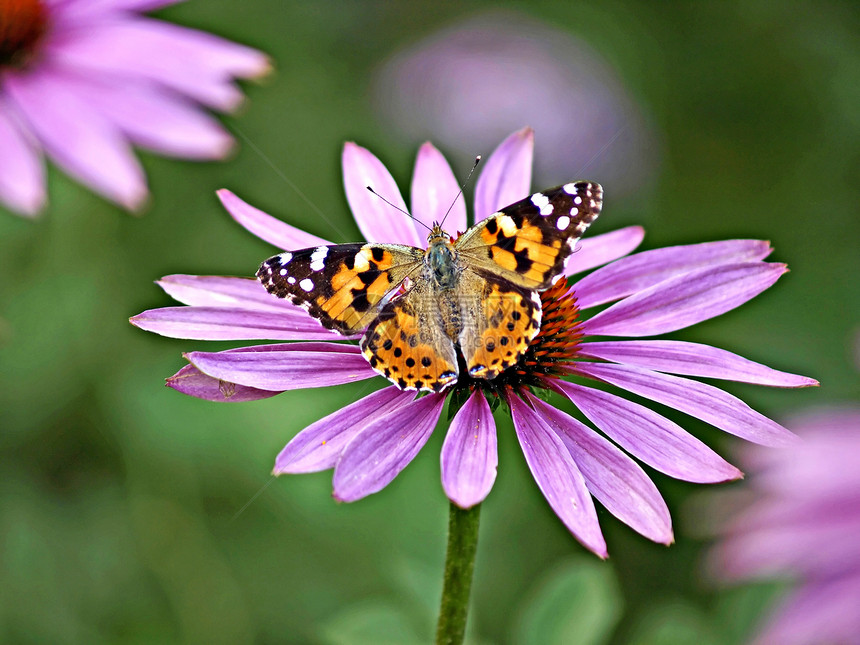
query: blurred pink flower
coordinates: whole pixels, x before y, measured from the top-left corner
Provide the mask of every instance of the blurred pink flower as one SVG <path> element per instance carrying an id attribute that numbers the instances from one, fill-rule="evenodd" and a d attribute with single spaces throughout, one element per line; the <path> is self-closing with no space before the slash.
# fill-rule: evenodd
<path id="1" fill-rule="evenodd" d="M 132 143 L 166 155 L 195 159 L 223 158 L 232 147 L 232 137 L 201 105 L 221 111 L 234 110 L 244 98 L 233 79 L 259 76 L 269 69 L 268 59 L 262 52 L 201 32 L 142 16 L 141 12 L 173 4 L 180 0 L 3 0 L 0 4 L 0 203 L 25 215 L 35 215 L 46 203 L 45 155 L 65 171 L 105 197 L 129 209 L 139 209 L 148 195 L 144 173 L 131 148 Z"/>
<path id="2" fill-rule="evenodd" d="M 719 388 L 687 377 L 701 377 L 781 387 L 803 387 L 818 384 L 812 379 L 775 370 L 715 347 L 689 342 L 643 339 L 684 328 L 736 308 L 770 287 L 785 271 L 785 265 L 762 261 L 772 251 L 767 241 L 735 240 L 662 248 L 628 256 L 643 241 L 643 228 L 629 227 L 581 240 L 564 269 L 574 284 L 561 280 L 541 294 L 543 314 L 540 332 L 520 361 L 491 381 L 459 379 L 456 388 L 423 396 L 390 384 L 304 428 L 290 441 L 275 461 L 275 474 L 311 472 L 333 468 L 334 497 L 351 502 L 383 489 L 408 465 L 430 438 L 450 394 L 453 414 L 439 460 L 443 490 L 454 503 L 466 509 L 485 500 L 495 481 L 498 460 L 495 424 L 489 402 L 507 401 L 523 454 L 537 484 L 557 516 L 580 542 L 602 558 L 608 554 L 592 496 L 614 515 L 648 538 L 668 545 L 673 539 L 669 510 L 653 481 L 633 457 L 676 479 L 702 483 L 723 482 L 741 477 L 741 472 L 674 421 L 624 396 L 626 392 L 684 413 L 744 439 L 766 445 L 781 445 L 794 439 L 789 431 Z M 214 401 L 247 401 L 270 397 L 285 391 L 379 378 L 356 345 L 328 330 L 288 300 L 272 297 L 258 281 L 230 277 L 171 275 L 159 282 L 166 292 L 185 306 L 147 310 L 130 320 L 140 328 L 170 337 L 195 339 L 301 341 L 247 346 L 219 352 L 193 351 L 184 356 L 190 362 L 167 381 L 168 386 L 189 395 Z M 367 150 L 349 142 L 342 153 L 346 196 L 365 239 L 427 246 L 414 222 L 367 191 L 369 185 L 401 209 L 407 208 L 396 183 L 382 163 Z M 477 221 L 530 193 L 534 133 L 525 128 L 508 136 L 487 160 L 475 186 L 474 217 Z M 440 152 L 427 142 L 419 151 L 412 183 L 412 215 L 423 223 L 441 219 L 458 187 L 453 172 Z M 283 250 L 315 247 L 329 243 L 261 212 L 228 191 L 218 193 L 233 218 L 254 234 Z M 535 396 L 555 391 L 578 408 L 594 428 Z M 450 231 L 467 228 L 466 200 L 457 200 L 449 215 Z"/>
<path id="3" fill-rule="evenodd" d="M 711 567 L 717 577 L 730 580 L 779 577 L 793 579 L 797 584 L 762 627 L 754 641 L 760 645 L 860 644 L 860 467 L 860 407 L 814 411 L 795 418 L 786 424 L 805 441 L 784 448 L 762 451 L 751 447 L 745 452 L 752 498 L 725 528 L 725 536 L 711 555 Z"/>
<path id="4" fill-rule="evenodd" d="M 612 188 L 613 198 L 638 190 L 655 174 L 659 164 L 658 146 L 643 111 L 611 65 L 581 37 L 512 11 L 488 11 L 436 32 L 394 54 L 376 73 L 372 96 L 375 107 L 387 124 L 413 142 L 430 139 L 467 159 L 492 148 L 507 133 L 526 124 L 541 134 L 541 151 L 535 162 L 536 185 L 549 186 L 567 182 L 571 176 L 586 176 Z"/>

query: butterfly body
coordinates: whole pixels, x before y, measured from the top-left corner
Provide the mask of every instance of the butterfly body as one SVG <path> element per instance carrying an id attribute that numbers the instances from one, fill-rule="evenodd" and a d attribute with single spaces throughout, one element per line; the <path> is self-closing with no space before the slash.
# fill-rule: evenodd
<path id="1" fill-rule="evenodd" d="M 472 378 L 491 379 L 517 362 L 541 327 L 541 303 L 538 292 L 547 289 L 562 271 L 576 241 L 602 209 L 602 188 L 592 182 L 573 182 L 515 203 L 479 222 L 454 240 L 436 224 L 429 233 L 427 250 L 396 244 L 349 244 L 317 247 L 279 254 L 264 262 L 256 274 L 270 292 L 305 308 L 326 327 L 347 335 L 364 332 L 359 345 L 372 368 L 403 389 L 439 391 L 457 382 L 462 365 Z"/>

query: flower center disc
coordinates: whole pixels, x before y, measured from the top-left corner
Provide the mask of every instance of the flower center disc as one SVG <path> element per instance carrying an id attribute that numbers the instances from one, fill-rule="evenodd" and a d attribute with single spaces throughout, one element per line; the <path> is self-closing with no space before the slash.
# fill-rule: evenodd
<path id="1" fill-rule="evenodd" d="M 47 17 L 42 3 L 38 0 L 0 0 L 0 67 L 8 65 L 18 67 L 23 66 L 31 57 L 34 52 L 38 42 L 45 32 L 47 27 Z"/>

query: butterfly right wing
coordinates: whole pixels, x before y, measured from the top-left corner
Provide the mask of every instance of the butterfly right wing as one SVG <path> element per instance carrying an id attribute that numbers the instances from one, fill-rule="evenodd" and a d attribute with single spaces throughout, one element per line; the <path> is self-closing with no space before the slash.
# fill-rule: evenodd
<path id="1" fill-rule="evenodd" d="M 455 246 L 459 254 L 471 268 L 479 269 L 525 288 L 541 291 L 547 289 L 564 270 L 565 262 L 573 251 L 576 243 L 588 227 L 598 216 L 602 210 L 603 192 L 601 186 L 593 182 L 575 181 L 555 188 L 540 192 L 504 208 L 476 224 L 457 239 Z"/>
<path id="2" fill-rule="evenodd" d="M 352 334 L 362 331 L 372 322 L 385 302 L 385 297 L 399 287 L 405 278 L 419 271 L 423 263 L 424 251 L 410 246 L 390 244 L 362 244 L 358 243 L 317 247 L 285 252 L 270 258 L 263 263 L 257 273 L 259 279 L 269 292 L 281 298 L 288 298 L 295 304 L 303 307 L 324 326 L 344 334 Z"/>

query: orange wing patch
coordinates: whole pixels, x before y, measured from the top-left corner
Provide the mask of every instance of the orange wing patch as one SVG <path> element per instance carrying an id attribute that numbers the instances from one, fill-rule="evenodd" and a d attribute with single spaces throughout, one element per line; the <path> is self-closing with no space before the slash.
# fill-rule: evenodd
<path id="1" fill-rule="evenodd" d="M 419 289 L 385 306 L 378 317 L 368 329 L 361 341 L 362 352 L 374 370 L 405 390 L 421 390 L 438 392 L 457 380 L 457 362 L 453 343 L 438 326 L 428 324 L 427 318 L 416 310 L 425 302 Z"/>
<path id="2" fill-rule="evenodd" d="M 492 379 L 506 369 L 516 364 L 540 329 L 542 309 L 539 297 L 536 292 L 518 288 L 497 281 L 487 280 L 479 310 L 474 314 L 475 326 L 465 326 L 460 335 L 460 346 L 464 356 L 469 375 L 475 378 Z"/>

